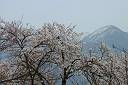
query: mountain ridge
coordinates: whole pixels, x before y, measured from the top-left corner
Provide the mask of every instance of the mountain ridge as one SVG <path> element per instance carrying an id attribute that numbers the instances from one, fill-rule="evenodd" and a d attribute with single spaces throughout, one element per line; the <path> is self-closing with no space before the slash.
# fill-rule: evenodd
<path id="1" fill-rule="evenodd" d="M 102 27 L 93 32 L 87 36 L 84 37 L 82 41 L 83 41 L 84 44 L 90 45 L 90 47 L 94 45 L 95 44 L 102 42 L 106 44 L 108 46 L 112 48 L 112 46 L 113 44 L 118 47 L 120 48 L 124 48 L 128 49 L 128 44 L 127 46 L 128 40 L 128 33 L 123 31 L 119 28 L 113 25 L 108 25 L 103 27 Z"/>

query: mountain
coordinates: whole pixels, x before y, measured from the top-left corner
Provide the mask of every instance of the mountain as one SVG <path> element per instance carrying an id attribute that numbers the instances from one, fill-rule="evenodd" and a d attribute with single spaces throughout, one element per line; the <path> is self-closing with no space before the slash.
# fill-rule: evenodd
<path id="1" fill-rule="evenodd" d="M 123 31 L 119 28 L 113 25 L 109 25 L 105 26 L 101 28 L 98 29 L 92 33 L 87 36 L 82 39 L 84 40 L 82 40 L 85 45 L 86 46 L 90 48 L 91 47 L 95 47 L 96 45 L 101 43 L 101 42 L 106 44 L 108 47 L 112 48 L 113 45 L 119 48 L 124 48 L 128 50 L 128 33 Z"/>

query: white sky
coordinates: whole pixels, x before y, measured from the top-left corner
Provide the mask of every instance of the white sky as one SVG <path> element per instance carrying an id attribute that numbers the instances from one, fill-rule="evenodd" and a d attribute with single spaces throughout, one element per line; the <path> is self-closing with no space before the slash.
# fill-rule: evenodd
<path id="1" fill-rule="evenodd" d="M 71 22 L 73 25 L 77 25 L 77 30 L 81 32 L 91 32 L 103 26 L 108 25 L 114 25 L 120 28 L 125 31 L 128 31 L 128 0 L 0 0 L 0 16 L 5 19 L 8 20 L 17 20 L 21 19 L 22 15 L 24 17 L 23 20 L 26 23 L 30 23 L 31 25 L 40 26 L 44 23 L 47 22 L 51 22 L 55 21 L 61 23 L 67 24 L 68 26 Z"/>

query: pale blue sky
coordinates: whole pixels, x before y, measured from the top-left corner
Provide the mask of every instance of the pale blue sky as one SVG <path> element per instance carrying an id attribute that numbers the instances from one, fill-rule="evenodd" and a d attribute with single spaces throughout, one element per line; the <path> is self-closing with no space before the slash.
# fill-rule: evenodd
<path id="1" fill-rule="evenodd" d="M 128 0 L 0 0 L 0 16 L 5 19 L 8 20 L 17 20 L 21 19 L 22 15 L 24 17 L 23 20 L 25 23 L 29 23 L 32 25 L 34 25 L 40 27 L 41 25 L 42 24 L 46 22 L 51 22 L 55 21 L 60 23 L 64 23 L 68 25 L 68 24 L 72 23 L 73 25 L 77 25 L 77 30 L 81 32 L 91 32 L 103 26 L 108 25 L 114 25 L 120 28 L 125 31 L 128 31 Z"/>

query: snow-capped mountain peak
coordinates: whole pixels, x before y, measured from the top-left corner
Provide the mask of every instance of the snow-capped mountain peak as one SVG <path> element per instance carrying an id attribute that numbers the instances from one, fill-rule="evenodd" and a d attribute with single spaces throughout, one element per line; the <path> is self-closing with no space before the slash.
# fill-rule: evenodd
<path id="1" fill-rule="evenodd" d="M 97 30 L 90 34 L 89 35 L 90 38 L 96 36 L 94 37 L 99 36 L 104 36 L 106 34 L 110 34 L 118 32 L 119 33 L 120 32 L 124 32 L 115 26 L 113 25 L 108 25 L 106 26 L 105 26 L 101 28 L 97 29 Z"/>
<path id="2" fill-rule="evenodd" d="M 100 28 L 87 36 L 83 38 L 83 42 L 86 43 L 88 43 L 92 45 L 92 43 L 97 43 L 101 42 L 106 43 L 110 48 L 114 43 L 114 45 L 119 46 L 119 47 L 128 49 L 128 44 L 127 46 L 128 40 L 128 33 L 127 33 L 123 31 L 117 27 L 113 25 L 109 25 L 105 26 L 101 28 Z"/>

